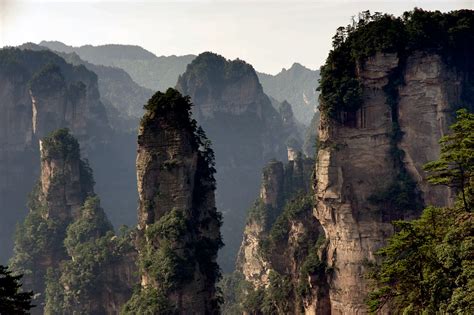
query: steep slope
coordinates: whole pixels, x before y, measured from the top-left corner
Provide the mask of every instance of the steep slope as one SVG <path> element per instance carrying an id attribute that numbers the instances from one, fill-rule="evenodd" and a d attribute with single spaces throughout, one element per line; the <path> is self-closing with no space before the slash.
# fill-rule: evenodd
<path id="1" fill-rule="evenodd" d="M 11 268 L 16 272 L 24 274 L 24 286 L 26 290 L 34 290 L 36 298 L 34 302 L 37 306 L 32 312 L 40 315 L 44 308 L 54 313 L 89 310 L 93 312 L 110 307 L 117 309 L 120 302 L 110 296 L 120 288 L 128 297 L 131 293 L 131 282 L 121 281 L 126 275 L 117 278 L 119 270 L 110 269 L 112 261 L 119 265 L 124 263 L 122 255 L 127 251 L 132 253 L 130 245 L 126 247 L 126 240 L 119 246 L 119 239 L 112 240 L 114 230 L 99 205 L 98 197 L 94 197 L 93 187 L 94 182 L 91 170 L 87 162 L 81 159 L 79 144 L 65 129 L 60 129 L 40 141 L 41 162 L 41 174 L 40 179 L 30 198 L 30 212 L 18 229 L 15 242 L 15 253 L 11 261 Z M 127 261 L 130 265 L 121 265 L 120 272 L 128 271 L 128 280 L 132 279 L 133 262 Z M 104 292 L 111 292 L 110 295 L 92 293 L 99 284 Z M 105 285 L 104 279 L 108 279 L 109 284 Z"/>
<path id="2" fill-rule="evenodd" d="M 417 10 L 405 14 L 403 19 L 365 13 L 357 25 L 339 29 L 334 39 L 334 48 L 321 72 L 321 126 L 319 132 L 320 143 L 316 171 L 316 203 L 314 214 L 322 225 L 329 243 L 327 249 L 327 264 L 335 271 L 328 283 L 332 314 L 365 314 L 368 285 L 366 278 L 367 262 L 376 259 L 374 253 L 393 232 L 391 220 L 412 217 L 418 214 L 423 204 L 446 205 L 452 203 L 452 194 L 448 189 L 428 187 L 422 164 L 439 157 L 440 149 L 438 140 L 446 131 L 455 108 L 466 106 L 472 111 L 474 102 L 473 85 L 474 65 L 471 58 L 474 23 L 473 11 L 455 11 L 447 14 Z"/>
<path id="3" fill-rule="evenodd" d="M 142 86 L 152 90 L 156 90 L 165 91 L 167 88 L 175 86 L 177 78 L 186 71 L 186 67 L 195 57 L 194 55 L 174 56 L 162 56 L 158 57 L 152 53 L 138 46 L 126 45 L 111 45 L 93 46 L 89 45 L 78 47 L 68 46 L 60 42 L 54 42 L 42 41 L 39 45 L 47 47 L 53 50 L 68 53 L 74 52 L 84 60 L 94 64 L 120 68 L 129 73 L 133 80 Z"/>
<path id="4" fill-rule="evenodd" d="M 263 73 L 257 73 L 265 93 L 274 98 L 280 102 L 287 101 L 293 106 L 293 110 L 298 121 L 307 126 L 310 122 L 311 118 L 316 110 L 318 105 L 318 97 L 319 93 L 316 90 L 320 75 L 318 70 L 311 70 L 298 63 L 294 63 L 289 69 L 284 69 L 276 75 L 271 75 Z"/>
<path id="5" fill-rule="evenodd" d="M 109 129 L 107 117 L 97 89 L 97 76 L 82 66 L 76 67 L 66 63 L 62 58 L 50 52 L 31 51 L 8 48 L 0 50 L 0 97 L 2 101 L 0 105 L 0 164 L 0 211 L 2 218 L 0 225 L 2 250 L 0 256 L 3 261 L 8 257 L 12 247 L 10 241 L 16 221 L 24 216 L 27 192 L 31 190 L 33 183 L 39 172 L 38 155 L 38 140 L 53 130 L 62 127 L 68 127 L 76 135 L 87 152 L 91 151 L 105 140 L 105 136 Z"/>
<path id="6" fill-rule="evenodd" d="M 201 128 L 197 128 L 196 121 L 191 118 L 189 98 L 184 97 L 175 89 L 168 89 L 166 93 L 157 92 L 149 101 L 145 107 L 147 111 L 141 121 L 138 139 L 137 172 L 139 197 L 139 220 L 138 245 L 141 282 L 141 290 L 135 293 L 125 308 L 126 314 L 214 314 L 218 312 L 219 304 L 214 283 L 220 278 L 220 271 L 216 261 L 218 248 L 222 245 L 220 232 L 221 216 L 215 207 L 214 192 L 215 188 L 213 152 Z"/>
<path id="7" fill-rule="evenodd" d="M 224 271 L 232 271 L 245 220 L 245 211 L 251 204 L 258 189 L 259 173 L 264 164 L 272 158 L 286 159 L 286 142 L 293 130 L 286 129 L 279 113 L 273 108 L 269 99 L 264 93 L 252 66 L 240 60 L 230 61 L 221 56 L 208 52 L 200 55 L 188 66 L 186 72 L 178 79 L 177 88 L 183 95 L 189 95 L 194 102 L 193 115 L 206 131 L 216 153 L 217 183 L 217 203 L 224 215 L 223 233 L 225 246 L 219 258 Z"/>

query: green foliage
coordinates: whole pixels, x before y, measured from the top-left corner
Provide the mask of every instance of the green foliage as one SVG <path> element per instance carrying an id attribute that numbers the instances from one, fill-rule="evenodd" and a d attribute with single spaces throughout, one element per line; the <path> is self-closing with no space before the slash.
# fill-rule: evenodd
<path id="1" fill-rule="evenodd" d="M 184 91 L 188 90 L 187 83 L 194 80 L 202 85 L 202 82 L 207 82 L 214 87 L 214 91 L 221 91 L 224 86 L 231 84 L 246 76 L 256 76 L 255 72 L 252 66 L 239 59 L 230 62 L 221 56 L 211 52 L 204 52 L 194 59 L 187 67 L 186 71 L 178 80 L 178 85 Z M 199 94 L 205 94 L 210 93 L 202 89 Z"/>
<path id="2" fill-rule="evenodd" d="M 119 236 L 114 235 L 112 226 L 100 206 L 99 197 L 89 197 L 85 202 L 77 219 L 68 226 L 64 242 L 67 252 L 71 259 L 63 261 L 59 270 L 48 270 L 46 278 L 46 310 L 52 314 L 56 314 L 58 310 L 81 314 L 90 312 L 90 301 L 96 296 L 101 294 L 100 290 L 104 287 L 103 270 L 108 265 L 118 260 L 132 249 L 131 235 L 128 231 Z"/>
<path id="3" fill-rule="evenodd" d="M 426 313 L 469 314 L 474 312 L 474 219 L 472 211 L 473 186 L 472 175 L 472 160 L 473 152 L 472 141 L 474 133 L 473 122 L 474 116 L 463 110 L 458 112 L 458 122 L 452 126 L 453 133 L 441 139 L 442 151 L 440 159 L 427 164 L 426 169 L 432 172 L 429 178 L 434 184 L 448 184 L 460 192 L 454 207 L 440 208 L 429 206 L 423 212 L 420 218 L 412 221 L 398 221 L 394 223 L 397 232 L 388 240 L 387 246 L 379 250 L 378 254 L 383 261 L 379 264 L 375 264 L 369 276 L 374 280 L 375 287 L 369 296 L 368 305 L 371 312 L 376 312 L 387 304 L 396 313 Z M 459 169 L 464 167 L 471 168 L 470 172 L 464 172 L 462 177 Z"/>
<path id="4" fill-rule="evenodd" d="M 244 277 L 239 271 L 235 271 L 230 274 L 225 274 L 222 279 L 218 285 L 222 292 L 224 302 L 221 309 L 223 314 L 234 315 L 238 315 L 242 314 L 243 310 L 242 302 L 247 298 L 245 292 L 248 292 L 252 290 L 251 284 L 245 281 Z"/>
<path id="5" fill-rule="evenodd" d="M 175 307 L 171 305 L 167 297 L 159 290 L 151 287 L 147 287 L 136 291 L 133 295 L 131 299 L 125 304 L 120 314 L 127 315 L 133 315 L 138 314 L 151 315 L 155 314 L 166 315 L 175 314 Z"/>
<path id="6" fill-rule="evenodd" d="M 328 56 L 325 65 L 321 67 L 320 92 L 320 110 L 335 119 L 341 120 L 340 112 L 354 112 L 362 105 L 362 85 L 356 74 L 358 65 L 363 65 L 367 58 L 378 52 L 397 53 L 402 67 L 398 70 L 400 74 L 403 67 L 405 58 L 414 51 L 423 51 L 440 54 L 448 64 L 463 70 L 472 72 L 474 65 L 469 57 L 474 53 L 473 46 L 469 44 L 474 40 L 474 14 L 468 10 L 453 11 L 448 13 L 442 13 L 438 11 L 431 12 L 418 9 L 409 12 L 405 12 L 402 18 L 396 18 L 390 15 L 377 13 L 372 14 L 368 11 L 361 12 L 357 19 L 347 26 L 338 28 L 337 32 L 333 39 L 333 47 Z M 474 79 L 467 77 L 464 84 L 462 99 L 471 105 L 474 98 Z"/>
<path id="7" fill-rule="evenodd" d="M 309 277 L 317 277 L 320 281 L 320 283 L 324 283 L 326 275 L 330 270 L 325 262 L 320 260 L 318 253 L 320 249 L 323 245 L 325 241 L 325 236 L 320 236 L 316 242 L 309 242 L 305 251 L 305 256 L 304 260 L 300 263 L 299 279 L 296 290 L 298 297 L 305 297 L 310 296 L 310 286 Z"/>
<path id="8" fill-rule="evenodd" d="M 170 291 L 179 287 L 183 284 L 192 280 L 192 273 L 194 266 L 190 255 L 178 255 L 176 251 L 177 249 L 168 241 L 161 241 L 159 249 L 155 249 L 151 246 L 147 246 L 140 258 L 140 265 L 147 273 L 151 278 L 156 279 L 157 284 L 162 292 L 165 294 L 169 293 Z"/>
<path id="9" fill-rule="evenodd" d="M 170 88 L 164 93 L 159 91 L 155 93 L 144 107 L 146 112 L 141 121 L 141 125 L 145 126 L 159 120 L 164 121 L 168 124 L 172 124 L 178 129 L 189 132 L 193 135 L 196 131 L 196 121 L 191 118 L 191 108 L 192 104 L 190 100 L 189 96 L 182 96 L 181 93 L 174 89 Z M 193 143 L 196 148 L 198 143 Z"/>
<path id="10" fill-rule="evenodd" d="M 191 109 L 192 105 L 189 96 L 183 96 L 176 89 L 170 88 L 164 93 L 160 92 L 155 93 L 144 107 L 146 112 L 141 121 L 141 126 L 146 126 L 160 121 L 165 125 L 172 125 L 176 128 L 191 135 L 190 143 L 193 149 L 199 150 L 197 181 L 202 183 L 197 187 L 198 196 L 202 195 L 202 187 L 215 189 L 215 181 L 214 177 L 215 171 L 215 159 L 214 152 L 211 146 L 211 141 L 207 138 L 203 129 L 197 126 L 196 120 L 191 117 Z M 178 161 L 170 160 L 164 163 L 163 167 L 169 170 L 177 166 Z M 153 128 L 148 129 L 153 131 Z"/>
<path id="11" fill-rule="evenodd" d="M 216 171 L 215 164 L 215 156 L 214 152 L 212 148 L 212 143 L 207 137 L 203 129 L 199 126 L 195 132 L 195 137 L 199 147 L 199 156 L 197 168 L 197 172 L 196 176 L 201 185 L 197 187 L 197 193 L 198 197 L 204 195 L 200 193 L 203 192 L 200 188 L 208 190 L 215 190 L 216 186 L 215 175 Z"/>
<path id="12" fill-rule="evenodd" d="M 42 139 L 42 143 L 43 149 L 48 154 L 43 158 L 48 159 L 62 159 L 66 161 L 75 160 L 80 158 L 80 150 L 78 141 L 72 136 L 67 128 L 63 128 L 52 132 L 52 133 Z"/>
<path id="13" fill-rule="evenodd" d="M 288 238 L 291 221 L 292 220 L 303 214 L 309 213 L 312 211 L 313 203 L 313 198 L 311 194 L 306 194 L 300 193 L 295 197 L 287 202 L 282 213 L 278 217 L 271 227 L 269 234 L 267 239 L 268 243 L 266 247 L 267 253 L 272 251 L 279 246 L 280 243 Z"/>
<path id="14" fill-rule="evenodd" d="M 171 231 L 170 237 L 174 242 L 164 238 L 159 241 L 159 247 L 157 248 L 152 244 L 143 242 L 140 249 L 139 266 L 141 270 L 145 272 L 152 279 L 155 286 L 143 287 L 136 290 L 129 301 L 125 304 L 122 314 L 174 314 L 175 309 L 168 297 L 171 292 L 192 280 L 194 267 L 194 264 L 188 248 L 184 249 L 185 254 L 178 254 L 177 246 L 172 244 L 178 244 L 176 237 L 181 234 L 180 230 L 182 221 L 174 215 L 164 219 L 167 222 L 160 224 L 161 220 L 150 226 L 151 230 L 149 235 L 158 236 L 164 236 L 162 232 L 167 231 Z"/>
<path id="15" fill-rule="evenodd" d="M 261 309 L 264 314 L 277 314 L 282 315 L 291 313 L 291 299 L 293 287 L 289 277 L 284 275 L 282 275 L 275 271 L 271 269 L 269 276 L 269 286 L 265 290 L 264 296 Z"/>
<path id="16" fill-rule="evenodd" d="M 30 309 L 34 307 L 31 303 L 31 299 L 33 295 L 33 292 L 21 292 L 21 285 L 20 281 L 22 277 L 21 275 L 13 276 L 11 271 L 10 271 L 5 267 L 0 265 L 0 314 L 28 314 Z"/>
<path id="17" fill-rule="evenodd" d="M 17 225 L 15 236 L 14 254 L 10 262 L 10 266 L 15 273 L 23 274 L 27 276 L 31 276 L 36 273 L 41 273 L 40 269 L 37 265 L 40 258 L 46 253 L 53 249 L 60 252 L 61 251 L 65 252 L 62 242 L 65 236 L 66 231 L 66 227 L 57 220 L 53 218 L 46 219 L 42 216 L 47 210 L 40 201 L 41 187 L 37 184 L 29 197 L 28 205 L 30 211 L 23 222 Z"/>
<path id="18" fill-rule="evenodd" d="M 412 221 L 398 221 L 394 223 L 397 231 L 390 239 L 387 246 L 381 249 L 378 253 L 383 260 L 381 265 L 375 267 L 370 275 L 379 286 L 369 296 L 368 306 L 371 311 L 375 312 L 387 303 L 393 308 L 401 313 L 409 310 L 413 313 L 435 313 L 439 311 L 443 313 L 472 313 L 474 309 L 474 263 L 474 219 L 472 214 L 456 208 L 445 208 L 427 207 L 420 218 Z"/>
<path id="19" fill-rule="evenodd" d="M 252 221 L 261 222 L 265 222 L 265 217 L 266 219 L 267 214 L 270 210 L 259 197 L 255 202 L 253 206 L 248 210 L 247 219 L 248 222 Z"/>
<path id="20" fill-rule="evenodd" d="M 255 289 L 251 287 L 247 290 L 247 295 L 246 293 L 245 299 L 242 304 L 242 307 L 244 311 L 250 314 L 260 314 L 261 312 L 263 300 L 265 296 L 265 291 L 263 288 L 259 288 Z"/>
<path id="21" fill-rule="evenodd" d="M 267 235 L 262 237 L 259 241 L 259 252 L 262 257 L 266 257 L 268 259 L 271 253 L 278 249 L 282 242 L 287 242 L 291 221 L 299 217 L 311 212 L 313 205 L 313 198 L 311 193 L 305 194 L 301 192 L 297 192 L 294 197 L 288 200 L 279 215 L 271 221 L 267 228 L 269 230 Z M 265 207 L 261 201 L 261 207 Z M 267 217 L 269 212 L 264 213 Z"/>
<path id="22" fill-rule="evenodd" d="M 269 274 L 269 285 L 265 288 L 255 288 L 248 282 L 242 279 L 238 284 L 238 299 L 239 304 L 233 304 L 240 313 L 244 311 L 250 314 L 265 314 L 263 315 L 277 314 L 282 315 L 291 313 L 293 286 L 289 276 L 279 274 L 278 272 L 271 270 Z"/>
<path id="23" fill-rule="evenodd" d="M 365 11 L 359 15 L 359 19 L 346 27 L 339 27 L 333 39 L 333 50 L 331 50 L 324 66 L 321 67 L 321 77 L 318 88 L 321 92 L 320 99 L 320 110 L 327 113 L 334 118 L 336 118 L 336 114 L 342 111 L 353 112 L 357 110 L 362 104 L 362 84 L 357 77 L 356 72 L 356 66 L 377 51 L 390 52 L 396 52 L 401 45 L 404 37 L 403 26 L 401 20 L 389 15 L 382 15 L 378 13 L 371 15 L 369 11 Z"/>
<path id="24" fill-rule="evenodd" d="M 146 234 L 149 239 L 156 239 L 157 237 L 160 239 L 167 239 L 171 241 L 177 241 L 185 234 L 187 227 L 185 218 L 182 210 L 179 210 L 174 207 L 171 211 L 165 214 L 161 217 L 159 221 L 147 227 Z"/>
<path id="25" fill-rule="evenodd" d="M 77 256 L 76 250 L 81 251 L 83 245 L 95 240 L 107 234 L 107 232 L 113 231 L 113 227 L 107 218 L 102 208 L 100 208 L 100 199 L 96 196 L 87 198 L 80 213 L 80 217 L 68 226 L 66 236 L 64 243 L 69 255 L 72 257 Z"/>
<path id="26" fill-rule="evenodd" d="M 160 220 L 147 227 L 146 233 L 147 239 L 153 240 L 145 243 L 141 247 L 141 252 L 139 261 L 141 269 L 145 271 L 151 278 L 155 279 L 161 293 L 165 295 L 192 279 L 192 273 L 194 266 L 192 262 L 191 249 L 191 244 L 187 244 L 183 239 L 188 229 L 185 217 L 182 210 L 174 209 L 161 217 Z M 177 248 L 181 246 L 185 247 L 179 253 Z"/>
<path id="27" fill-rule="evenodd" d="M 200 271 L 204 273 L 212 284 L 220 278 L 219 266 L 214 261 L 218 250 L 222 245 L 220 239 L 215 240 L 203 237 L 192 243 L 188 241 L 186 236 L 190 232 L 189 219 L 186 219 L 182 210 L 174 209 L 147 228 L 146 232 L 147 243 L 143 239 L 140 249 L 139 265 L 141 270 L 147 274 L 156 286 L 153 290 L 157 292 L 161 298 L 154 300 L 153 307 L 159 309 L 168 309 L 171 304 L 167 297 L 173 292 L 192 280 L 195 266 L 199 265 Z M 138 301 L 148 300 L 149 289 L 144 288 L 137 290 L 132 298 L 127 304 L 126 310 L 130 313 L 137 312 L 141 309 L 136 309 Z M 213 218 L 220 224 L 218 218 Z"/>
<path id="28" fill-rule="evenodd" d="M 49 315 L 50 314 L 60 314 L 64 311 L 64 307 L 63 303 L 64 299 L 64 289 L 61 285 L 60 280 L 61 275 L 59 270 L 51 268 L 50 267 L 47 271 L 45 279 L 46 286 L 45 291 L 45 304 L 44 313 Z"/>
<path id="29" fill-rule="evenodd" d="M 463 109 L 457 112 L 457 122 L 451 126 L 452 133 L 445 136 L 440 139 L 441 149 L 441 155 L 439 159 L 425 165 L 425 169 L 431 173 L 428 179 L 430 183 L 437 185 L 446 185 L 452 187 L 458 188 L 461 194 L 463 203 L 465 210 L 472 209 L 472 196 L 474 192 L 470 183 L 474 177 L 474 114 L 470 113 L 467 110 Z"/>
<path id="30" fill-rule="evenodd" d="M 314 113 L 313 117 L 305 133 L 305 135 L 303 147 L 303 152 L 308 156 L 313 158 L 317 156 L 318 148 L 319 147 L 318 132 L 320 121 L 320 113 L 319 111 Z"/>
<path id="31" fill-rule="evenodd" d="M 65 79 L 63 75 L 59 66 L 53 63 L 47 64 L 40 70 L 33 75 L 29 82 L 30 88 L 37 93 L 43 94 L 56 93 L 61 90 L 66 88 L 66 84 Z"/>
<path id="32" fill-rule="evenodd" d="M 86 159 L 82 160 L 82 158 L 79 162 L 79 167 L 81 182 L 81 186 L 83 187 L 84 193 L 89 194 L 93 191 L 93 188 L 95 184 L 95 182 L 92 169 L 90 166 L 89 161 Z"/>
<path id="33" fill-rule="evenodd" d="M 369 196 L 368 201 L 372 203 L 380 206 L 382 212 L 388 214 L 397 212 L 395 211 L 414 212 L 421 210 L 422 206 L 416 184 L 406 171 L 402 170 L 392 182 L 391 182 L 385 187 Z"/>

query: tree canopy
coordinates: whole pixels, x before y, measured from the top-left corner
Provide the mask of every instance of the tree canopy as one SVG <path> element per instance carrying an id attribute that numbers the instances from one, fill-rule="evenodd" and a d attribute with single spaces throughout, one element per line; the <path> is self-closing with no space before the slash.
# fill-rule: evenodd
<path id="1" fill-rule="evenodd" d="M 474 314 L 474 217 L 472 210 L 474 183 L 472 179 L 472 173 L 474 154 L 473 146 L 474 132 L 474 115 L 464 110 L 459 110 L 457 122 L 451 126 L 453 132 L 440 140 L 442 148 L 440 159 L 427 164 L 426 169 L 430 172 L 429 181 L 435 184 L 449 185 L 459 193 L 453 207 L 440 207 L 428 206 L 423 212 L 420 218 L 412 221 L 398 221 L 394 223 L 397 232 L 388 240 L 387 246 L 377 251 L 382 263 L 375 264 L 369 276 L 374 280 L 375 288 L 369 295 L 368 305 L 371 312 L 376 312 L 385 306 L 400 313 L 415 314 L 434 314 L 438 312 L 452 314 Z"/>
<path id="2" fill-rule="evenodd" d="M 458 189 L 461 195 L 463 206 L 466 211 L 471 211 L 472 207 L 472 199 L 473 189 L 471 181 L 474 177 L 474 114 L 470 113 L 467 110 L 463 109 L 457 112 L 457 122 L 450 126 L 453 132 L 441 138 L 440 143 L 442 147 L 440 158 L 436 161 L 431 162 L 425 165 L 425 170 L 430 171 L 429 182 L 436 185 L 446 185 Z"/>
<path id="3" fill-rule="evenodd" d="M 28 314 L 30 309 L 34 307 L 31 303 L 33 292 L 21 292 L 21 285 L 20 281 L 22 277 L 21 275 L 13 276 L 11 271 L 10 271 L 4 266 L 0 265 L 0 314 L 4 315 L 13 314 Z"/>

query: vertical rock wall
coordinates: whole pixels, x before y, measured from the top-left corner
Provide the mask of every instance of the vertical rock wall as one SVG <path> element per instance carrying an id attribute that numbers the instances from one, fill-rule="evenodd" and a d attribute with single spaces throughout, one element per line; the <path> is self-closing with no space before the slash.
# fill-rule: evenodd
<path id="1" fill-rule="evenodd" d="M 141 283 L 144 290 L 152 288 L 165 299 L 165 304 L 179 314 L 212 314 L 218 311 L 218 304 L 216 298 L 215 282 L 219 276 L 219 270 L 216 263 L 217 251 L 221 244 L 220 235 L 220 216 L 215 207 L 213 170 L 211 152 L 196 125 L 195 121 L 190 118 L 190 107 L 189 100 L 183 97 L 176 90 L 170 89 L 165 94 L 158 92 L 150 100 L 140 126 L 138 140 L 137 171 L 139 198 L 139 226 L 140 234 L 139 249 L 141 261 L 150 261 L 150 265 L 161 264 L 158 257 L 168 262 L 163 262 L 169 270 L 156 272 L 152 267 L 143 267 L 141 271 Z M 168 285 L 161 280 L 168 277 L 175 279 Z"/>
<path id="2" fill-rule="evenodd" d="M 441 206 L 449 204 L 451 200 L 449 190 L 427 186 L 422 168 L 423 164 L 438 157 L 440 150 L 438 140 L 446 132 L 452 116 L 454 106 L 460 102 L 460 76 L 447 67 L 438 55 L 416 52 L 407 58 L 406 62 L 401 64 L 397 55 L 378 53 L 359 66 L 357 75 L 363 85 L 363 104 L 355 114 L 342 113 L 346 123 L 337 122 L 326 115 L 322 116 L 319 137 L 321 142 L 316 167 L 316 203 L 314 214 L 321 224 L 329 241 L 327 252 L 327 263 L 334 271 L 329 281 L 331 314 L 366 314 L 365 300 L 369 291 L 366 278 L 367 262 L 375 259 L 374 254 L 394 231 L 390 223 L 394 219 L 408 218 L 412 214 L 403 209 L 387 210 L 384 206 L 371 201 L 372 196 L 389 185 L 400 173 L 393 160 L 393 124 L 397 123 L 403 136 L 396 146 L 403 151 L 403 166 L 416 183 L 424 202 Z M 400 66 L 405 84 L 398 86 L 398 105 L 394 113 L 387 103 L 384 88 L 389 82 L 390 76 Z"/>

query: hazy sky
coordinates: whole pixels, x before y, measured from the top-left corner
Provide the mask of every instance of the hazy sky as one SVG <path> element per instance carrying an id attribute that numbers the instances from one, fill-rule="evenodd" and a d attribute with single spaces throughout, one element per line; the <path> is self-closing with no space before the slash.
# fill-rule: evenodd
<path id="1" fill-rule="evenodd" d="M 197 54 L 204 51 L 213 51 L 232 59 L 239 57 L 252 64 L 257 70 L 272 73 L 291 66 L 292 62 L 299 62 L 313 69 L 318 68 L 324 61 L 331 46 L 331 38 L 338 26 L 348 24 L 351 17 L 359 12 L 367 9 L 400 15 L 404 11 L 419 7 L 426 9 L 446 11 L 463 8 L 474 9 L 474 0 L 430 1 L 290 1 L 245 0 L 237 1 L 216 0 L 174 1 L 107 1 L 84 0 L 80 1 L 10 0 L 0 0 L 0 46 L 21 44 L 25 42 L 38 42 L 42 40 L 58 40 L 74 46 L 89 44 L 96 45 L 110 43 L 135 44 L 143 47 L 158 55 L 168 55 Z"/>

